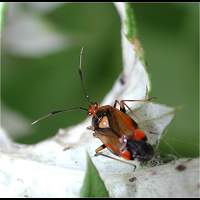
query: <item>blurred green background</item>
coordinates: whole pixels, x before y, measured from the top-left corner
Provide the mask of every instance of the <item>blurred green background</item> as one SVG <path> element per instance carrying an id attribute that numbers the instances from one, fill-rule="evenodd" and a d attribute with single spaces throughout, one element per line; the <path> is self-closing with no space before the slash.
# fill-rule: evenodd
<path id="1" fill-rule="evenodd" d="M 77 70 L 78 69 L 80 48 L 85 46 L 83 64 L 86 81 L 90 96 L 100 103 L 106 93 L 110 90 L 114 81 L 122 70 L 120 31 L 120 20 L 115 8 L 111 3 L 50 4 L 46 3 L 9 3 L 4 25 L 2 52 L 1 83 L 2 116 L 1 121 L 2 125 L 15 140 L 22 143 L 34 143 L 54 135 L 59 128 L 64 128 L 82 121 L 86 117 L 84 112 L 78 111 L 63 114 L 44 121 L 34 126 L 30 126 L 31 122 L 50 111 L 80 105 L 86 105 L 83 95 Z M 199 97 L 198 81 L 199 77 L 199 12 L 197 3 L 156 3 L 152 4 L 146 3 L 132 3 L 136 20 L 138 36 L 144 49 L 147 63 L 147 70 L 150 76 L 152 87 L 151 96 L 157 96 L 157 102 L 175 107 L 181 106 L 174 120 L 167 129 L 167 133 L 160 147 L 161 152 L 174 153 L 175 150 L 179 155 L 193 157 L 199 155 L 199 129 L 198 125 Z"/>

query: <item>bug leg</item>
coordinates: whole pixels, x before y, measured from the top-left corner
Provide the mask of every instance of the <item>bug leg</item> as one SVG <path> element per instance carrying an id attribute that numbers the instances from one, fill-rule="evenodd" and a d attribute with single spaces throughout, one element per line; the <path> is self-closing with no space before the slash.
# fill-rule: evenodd
<path id="1" fill-rule="evenodd" d="M 127 145 L 127 143 L 128 141 L 126 136 L 124 135 L 120 138 L 119 139 L 119 140 L 121 144 L 122 145 L 120 149 L 121 151 L 125 149 Z"/>
<path id="2" fill-rule="evenodd" d="M 136 100 L 123 100 L 119 101 L 124 103 L 125 102 L 147 102 L 153 100 L 151 99 L 156 99 L 156 97 L 145 97 L 144 99 Z"/>
<path id="3" fill-rule="evenodd" d="M 97 153 L 99 154 L 95 154 L 95 156 L 99 156 L 100 155 L 114 160 L 119 161 L 126 164 L 130 165 L 134 167 L 134 172 L 136 168 L 136 165 L 132 163 L 128 162 L 125 161 L 111 156 L 101 153 Z"/>
<path id="4" fill-rule="evenodd" d="M 92 133 L 95 138 L 97 138 L 97 134 L 96 136 L 95 132 Z"/>
<path id="5" fill-rule="evenodd" d="M 137 121 L 141 121 L 141 119 L 140 116 L 136 112 L 133 112 L 133 110 L 124 102 L 129 101 L 129 100 L 122 100 L 120 101 L 120 105 L 123 105 L 124 108 L 125 110 L 125 106 L 135 117 L 137 119 Z M 130 101 L 138 101 L 138 100 L 130 100 Z M 139 100 L 140 101 L 140 100 Z M 142 100 L 141 100 L 142 101 Z"/>
<path id="6" fill-rule="evenodd" d="M 122 101 L 115 100 L 114 106 L 112 107 L 116 108 L 117 107 L 117 103 L 120 107 L 120 111 L 124 112 L 125 114 L 126 112 L 125 106 L 128 110 L 132 111 L 131 108 L 124 102 L 145 102 L 150 101 L 156 97 L 150 97 L 152 98 L 145 97 L 145 99 L 137 100 L 120 100 Z"/>
<path id="7" fill-rule="evenodd" d="M 88 126 L 87 129 L 90 130 L 94 131 L 96 129 L 92 126 Z"/>
<path id="8" fill-rule="evenodd" d="M 100 146 L 95 150 L 96 154 L 95 155 L 97 154 L 105 148 L 107 147 L 103 144 Z"/>
<path id="9" fill-rule="evenodd" d="M 119 102 L 118 100 L 115 100 L 114 107 L 115 109 L 118 103 L 120 107 L 120 111 L 121 111 L 125 113 L 126 113 L 126 110 L 124 105 L 122 101 Z"/>
<path id="10" fill-rule="evenodd" d="M 133 111 L 125 102 L 127 100 L 121 100 L 120 102 L 117 100 L 115 100 L 114 107 L 115 109 L 118 103 L 120 106 L 120 111 L 121 111 L 125 113 L 127 112 L 125 108 L 125 107 L 135 116 L 138 121 L 139 121 L 140 117 L 134 112 Z"/>
<path id="11" fill-rule="evenodd" d="M 152 98 L 147 98 L 140 100 L 120 100 L 122 101 L 115 100 L 114 106 L 116 109 L 117 104 L 121 105 L 120 106 L 120 111 L 124 112 L 125 114 L 126 112 L 125 106 L 129 111 L 133 112 L 132 109 L 124 102 L 135 102 L 139 101 L 140 102 L 144 102 L 152 100 L 152 99 L 156 97 L 150 97 Z"/>

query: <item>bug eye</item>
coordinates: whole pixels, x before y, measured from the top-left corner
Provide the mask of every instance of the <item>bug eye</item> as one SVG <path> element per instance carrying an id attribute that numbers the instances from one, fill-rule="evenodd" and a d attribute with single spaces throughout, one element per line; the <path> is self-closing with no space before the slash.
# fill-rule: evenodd
<path id="1" fill-rule="evenodd" d="M 94 117 L 93 116 L 92 121 L 93 126 L 98 127 L 99 119 L 98 117 Z"/>
<path id="2" fill-rule="evenodd" d="M 96 102 L 94 106 L 95 108 L 96 110 L 98 108 L 98 104 Z"/>

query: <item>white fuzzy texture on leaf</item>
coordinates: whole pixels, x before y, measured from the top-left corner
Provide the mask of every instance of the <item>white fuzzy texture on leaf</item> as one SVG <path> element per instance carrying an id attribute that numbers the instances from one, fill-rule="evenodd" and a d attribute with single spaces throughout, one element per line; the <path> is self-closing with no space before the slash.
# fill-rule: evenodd
<path id="1" fill-rule="evenodd" d="M 145 131 L 149 143 L 153 145 L 158 144 L 161 137 L 165 129 L 172 120 L 174 116 L 175 110 L 175 109 L 170 107 L 159 104 L 149 102 L 147 103 L 142 103 L 141 106 L 137 107 L 132 113 L 130 111 L 129 114 L 131 115 L 133 119 L 135 119 L 141 129 Z"/>
<path id="2" fill-rule="evenodd" d="M 19 146 L 12 143 L 8 149 L 10 153 L 4 151 L 0 153 L 0 193 L 2 197 L 78 197 L 84 176 L 86 167 L 85 145 L 64 151 L 63 150 L 62 146 L 53 138 L 32 146 Z M 189 197 L 198 197 L 199 186 L 199 159 L 182 161 L 182 160 L 151 168 L 139 168 L 133 173 L 133 167 L 120 162 L 115 161 L 102 157 L 92 157 L 92 159 L 100 173 L 108 190 L 111 197 Z M 91 136 L 90 144 L 87 144 L 87 148 L 90 148 L 90 153 L 92 153 L 99 140 L 94 140 Z M 176 167 L 181 164 L 187 168 L 182 171 L 178 171 Z M 2 137 L 4 141 L 0 144 L 11 142 L 8 138 Z M 134 182 L 130 182 L 129 179 L 135 175 L 136 179 Z M 14 152 L 10 151 L 13 147 Z"/>

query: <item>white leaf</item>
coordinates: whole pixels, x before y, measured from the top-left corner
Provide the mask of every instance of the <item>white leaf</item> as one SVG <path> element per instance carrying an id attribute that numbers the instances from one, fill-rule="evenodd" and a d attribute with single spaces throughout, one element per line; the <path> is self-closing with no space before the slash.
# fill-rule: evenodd
<path id="1" fill-rule="evenodd" d="M 3 117 L 1 120 L 1 125 L 7 132 L 11 137 L 15 139 L 20 136 L 27 135 L 27 133 L 31 134 L 31 129 L 30 124 L 31 122 L 24 116 L 20 113 L 17 113 L 19 112 L 13 110 L 6 106 L 2 103 L 1 102 L 2 107 L 1 108 L 1 113 Z"/>
<path id="2" fill-rule="evenodd" d="M 174 116 L 175 112 L 175 109 L 170 107 L 154 103 L 149 102 L 147 103 L 143 103 L 138 107 L 131 112 L 129 113 L 132 117 L 132 118 L 136 120 L 140 128 L 144 130 L 147 136 L 148 140 L 149 143 L 153 145 L 154 144 L 158 144 L 161 137 L 165 129 L 172 120 Z"/>
<path id="3" fill-rule="evenodd" d="M 3 32 L 3 46 L 10 52 L 19 56 L 30 57 L 39 57 L 61 50 L 70 46 L 72 42 L 67 36 L 60 33 L 52 28 L 53 27 L 41 18 L 25 11 L 21 11 L 18 7 L 21 5 L 13 4 L 9 4 L 8 15 L 8 19 Z"/>

